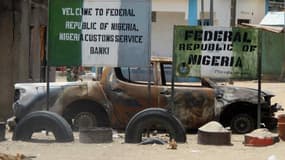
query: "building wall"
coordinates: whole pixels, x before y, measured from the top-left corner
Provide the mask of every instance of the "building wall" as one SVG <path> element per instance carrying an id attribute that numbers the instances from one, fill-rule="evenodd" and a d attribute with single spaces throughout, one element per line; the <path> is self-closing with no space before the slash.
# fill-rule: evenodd
<path id="1" fill-rule="evenodd" d="M 19 4 L 18 7 L 20 11 L 19 13 L 15 15 L 16 20 L 17 24 L 16 25 L 15 32 L 17 32 L 17 37 L 16 41 L 17 45 L 15 45 L 15 60 L 14 58 L 15 63 L 14 70 L 13 69 L 14 75 L 14 82 L 17 82 L 28 81 L 30 76 L 29 75 L 29 44 L 30 46 L 29 37 L 29 23 L 30 17 L 29 19 L 30 13 L 30 3 L 27 1 L 16 0 L 17 1 L 19 1 L 23 2 Z"/>
<path id="2" fill-rule="evenodd" d="M 169 12 L 185 12 L 185 14 L 188 10 L 188 0 L 174 0 L 176 1 L 172 0 L 152 0 L 152 11 Z"/>
<path id="3" fill-rule="evenodd" d="M 27 25 L 29 22 L 29 5 L 28 1 L 18 0 L 1 0 L 0 5 L 0 15 L 1 19 L 0 24 L 0 45 L 1 49 L 0 60 L 0 72 L 1 76 L 0 81 L 0 87 L 2 91 L 0 93 L 0 120 L 7 119 L 12 113 L 12 105 L 14 94 L 14 82 L 21 79 L 26 79 L 28 76 L 27 69 L 27 65 L 28 45 L 28 29 Z"/>
<path id="4" fill-rule="evenodd" d="M 236 9 L 236 24 L 238 19 L 249 19 L 250 23 L 257 24 L 258 24 L 265 15 L 268 6 L 267 5 L 267 0 L 249 0 L 251 1 L 245 0 L 237 0 Z M 231 12 L 231 1 L 229 0 L 213 0 L 214 6 L 214 25 L 217 26 L 226 26 L 226 27 L 230 26 Z M 210 17 L 209 16 L 210 8 L 210 0 L 204 0 L 204 10 L 206 18 Z M 200 19 L 201 7 L 201 0 L 188 0 L 191 1 L 197 1 L 197 19 Z M 190 15 L 189 18 L 191 18 Z"/>
<path id="5" fill-rule="evenodd" d="M 154 56 L 168 56 L 168 57 L 172 56 L 173 40 L 173 26 L 176 25 L 185 25 L 187 24 L 188 6 L 188 0 L 175 0 L 177 1 L 169 0 L 152 0 L 152 11 L 156 13 L 156 21 L 152 23 L 151 38 L 151 54 Z"/>
<path id="6" fill-rule="evenodd" d="M 13 8 L 12 3 L 10 0 L 4 0 L 6 1 L 1 1 L 0 6 L 0 15 L 1 19 L 0 24 L 0 35 L 1 33 L 0 40 L 1 53 L 0 56 L 0 72 L 1 76 L 0 81 L 0 86 L 1 90 L 0 95 L 0 121 L 3 121 L 6 117 L 7 114 L 11 114 L 11 109 L 10 111 L 5 109 L 7 105 L 8 106 L 11 105 L 12 96 L 14 94 L 10 93 L 13 91 L 12 85 L 13 87 L 13 73 L 12 69 L 13 65 L 13 45 L 14 47 L 13 41 L 14 37 L 13 28 L 13 12 L 11 12 L 12 8 Z M 11 46 L 12 47 L 7 47 L 7 46 Z"/>
<path id="7" fill-rule="evenodd" d="M 181 12 L 157 12 L 156 17 L 157 15 L 156 22 L 152 23 L 151 45 L 152 49 L 151 50 L 152 55 L 157 56 L 166 56 L 170 57 L 172 56 L 173 46 L 173 29 L 174 25 L 178 25 L 178 24 L 182 25 L 186 25 L 187 24 L 187 20 L 185 18 L 185 13 Z"/>
<path id="8" fill-rule="evenodd" d="M 216 0 L 212 1 L 214 2 L 213 8 L 214 12 L 214 25 L 217 26 L 230 26 L 231 7 L 231 1 L 229 0 Z M 204 0 L 204 17 L 209 19 L 210 7 L 210 0 Z M 201 19 L 201 11 L 202 9 L 201 4 L 201 0 L 198 0 L 197 19 Z"/>
<path id="9" fill-rule="evenodd" d="M 240 18 L 241 19 L 250 19 L 250 23 L 255 24 L 259 24 L 262 19 L 265 16 L 266 10 L 265 6 L 266 8 L 265 0 L 238 0 L 237 3 L 237 8 L 236 19 Z"/>
<path id="10" fill-rule="evenodd" d="M 40 33 L 41 35 L 41 29 L 47 28 L 48 16 L 47 17 L 48 11 L 47 1 L 43 0 L 39 3 L 32 3 L 31 5 L 30 20 L 30 52 L 29 67 L 30 65 L 29 71 L 30 75 L 29 75 L 31 80 L 37 82 L 43 81 L 43 79 L 41 79 L 41 69 L 45 69 L 41 65 L 41 49 L 46 44 L 41 44 L 41 39 Z M 47 37 L 43 37 L 41 38 L 46 38 Z"/>
<path id="11" fill-rule="evenodd" d="M 0 121 L 5 120 L 12 115 L 12 106 L 14 95 L 14 83 L 19 82 L 38 82 L 40 73 L 39 71 L 40 67 L 39 55 L 40 53 L 40 45 L 39 36 L 40 38 L 38 27 L 43 24 L 46 25 L 47 23 L 47 10 L 43 10 L 43 6 L 47 7 L 47 0 L 1 0 L 0 5 L 0 15 L 1 19 L 0 24 L 0 46 L 1 50 L 0 59 L 0 72 L 1 76 L 0 81 L 0 87 L 2 91 L 0 93 Z M 34 26 L 35 30 L 31 31 L 31 24 Z"/>

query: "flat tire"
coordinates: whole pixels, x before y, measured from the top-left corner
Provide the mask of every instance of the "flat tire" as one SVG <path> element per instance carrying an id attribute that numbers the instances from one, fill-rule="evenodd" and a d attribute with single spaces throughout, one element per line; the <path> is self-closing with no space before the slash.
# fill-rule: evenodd
<path id="1" fill-rule="evenodd" d="M 149 127 L 150 126 L 157 125 L 157 124 L 165 129 L 169 133 L 170 139 L 175 139 L 176 143 L 177 142 L 183 143 L 186 142 L 186 133 L 184 128 L 180 121 L 172 114 L 166 110 L 161 108 L 150 108 L 141 111 L 134 115 L 129 122 L 126 128 L 125 135 L 125 142 L 128 143 L 140 143 L 142 140 L 142 135 L 145 129 Z"/>
<path id="2" fill-rule="evenodd" d="M 57 114 L 52 112 L 46 111 L 34 111 L 36 112 L 32 112 L 27 115 L 22 119 L 19 122 L 16 126 L 12 139 L 14 140 L 31 141 L 33 133 L 38 132 L 40 132 L 44 130 L 50 132 L 52 132 L 55 137 L 55 141 L 58 142 L 69 142 L 74 141 L 74 138 L 72 130 L 70 126 L 64 118 Z"/>

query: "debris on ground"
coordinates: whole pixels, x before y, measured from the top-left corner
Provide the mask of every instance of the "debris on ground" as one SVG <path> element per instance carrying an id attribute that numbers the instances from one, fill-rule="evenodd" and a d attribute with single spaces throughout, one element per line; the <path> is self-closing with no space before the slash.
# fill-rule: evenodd
<path id="1" fill-rule="evenodd" d="M 262 139 L 263 138 L 267 138 L 278 137 L 278 135 L 274 133 L 272 133 L 266 128 L 259 128 L 261 129 L 257 129 L 245 135 L 258 138 Z"/>
<path id="2" fill-rule="evenodd" d="M 2 153 L 0 153 L 0 160 L 31 160 L 31 159 L 36 157 L 32 156 L 26 156 L 22 154 L 17 153 L 16 156 L 14 155 Z"/>
<path id="3" fill-rule="evenodd" d="M 16 117 L 14 116 L 10 118 L 7 120 L 8 131 L 10 132 L 13 132 L 16 126 Z"/>
<path id="4" fill-rule="evenodd" d="M 163 145 L 167 143 L 163 140 L 162 139 L 153 137 L 154 138 L 148 138 L 141 140 L 143 141 L 138 144 L 142 145 L 153 144 L 158 144 Z"/>
<path id="5" fill-rule="evenodd" d="M 279 139 L 278 134 L 272 133 L 267 129 L 265 128 L 261 128 L 253 131 L 252 132 L 245 135 L 245 139 L 244 144 L 247 146 L 265 146 L 272 145 L 277 142 L 279 142 Z"/>
<path id="6" fill-rule="evenodd" d="M 168 149 L 177 149 L 177 144 L 175 140 L 176 139 L 171 139 L 168 144 L 167 150 Z"/>

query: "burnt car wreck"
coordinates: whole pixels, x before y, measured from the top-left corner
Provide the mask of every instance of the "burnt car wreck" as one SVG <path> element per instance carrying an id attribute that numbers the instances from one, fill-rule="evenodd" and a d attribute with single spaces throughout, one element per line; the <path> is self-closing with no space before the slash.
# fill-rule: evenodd
<path id="1" fill-rule="evenodd" d="M 199 82 L 191 82 L 185 78 L 177 79 L 175 83 L 173 98 L 171 95 L 171 74 L 172 66 L 170 58 L 158 58 L 152 57 L 152 67 L 148 68 L 133 67 L 131 68 L 104 68 L 101 81 L 80 82 L 50 83 L 50 104 L 49 110 L 63 116 L 68 123 L 76 130 L 81 127 L 111 127 L 115 129 L 125 129 L 130 120 L 135 114 L 148 108 L 161 108 L 167 111 L 171 110 L 173 114 L 181 123 L 186 130 L 191 129 L 196 129 L 210 121 L 217 120 L 225 127 L 230 127 L 233 132 L 238 133 L 246 133 L 254 130 L 257 126 L 257 102 L 258 104 L 257 90 L 248 88 L 220 85 L 215 83 L 209 79 L 203 79 Z M 43 83 L 34 83 L 32 84 L 15 84 L 15 91 L 17 94 L 13 107 L 16 123 L 20 121 L 30 112 L 46 109 L 46 85 Z M 269 129 L 275 128 L 277 124 L 277 119 L 273 116 L 282 107 L 277 104 L 271 105 L 271 99 L 274 95 L 266 92 L 262 92 L 261 97 L 261 122 Z M 143 124 L 148 128 L 155 127 L 151 124 L 147 125 Z M 165 115 L 159 111 L 158 115 L 163 117 Z M 154 118 L 153 123 L 161 120 Z"/>

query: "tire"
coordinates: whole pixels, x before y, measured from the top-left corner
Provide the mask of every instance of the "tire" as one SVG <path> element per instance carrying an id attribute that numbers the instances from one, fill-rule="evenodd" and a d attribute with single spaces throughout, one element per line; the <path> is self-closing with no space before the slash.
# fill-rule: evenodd
<path id="1" fill-rule="evenodd" d="M 125 135 L 125 142 L 128 143 L 140 143 L 142 140 L 142 135 L 145 129 L 148 129 L 149 126 L 158 125 L 158 124 L 165 129 L 170 134 L 170 138 L 173 138 L 177 142 L 183 143 L 186 142 L 186 133 L 184 128 L 179 120 L 173 115 L 166 110 L 161 108 L 150 108 L 139 112 L 132 117 L 128 124 L 126 128 Z"/>
<path id="2" fill-rule="evenodd" d="M 256 128 L 256 124 L 254 123 L 256 123 L 254 119 L 251 115 L 245 113 L 241 113 L 236 115 L 232 118 L 231 123 L 231 131 L 232 129 L 233 133 L 244 134 L 250 132 Z"/>
<path id="3" fill-rule="evenodd" d="M 34 132 L 39 132 L 43 130 L 45 130 L 49 132 L 52 132 L 55 137 L 56 142 L 70 142 L 74 140 L 72 129 L 65 119 L 55 113 L 47 111 L 34 111 L 36 112 L 32 112 L 27 115 L 22 119 L 20 121 L 17 125 L 13 134 L 12 140 L 32 141 L 32 136 Z"/>

